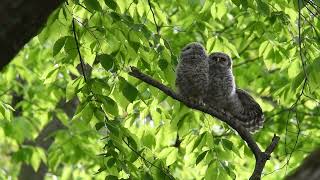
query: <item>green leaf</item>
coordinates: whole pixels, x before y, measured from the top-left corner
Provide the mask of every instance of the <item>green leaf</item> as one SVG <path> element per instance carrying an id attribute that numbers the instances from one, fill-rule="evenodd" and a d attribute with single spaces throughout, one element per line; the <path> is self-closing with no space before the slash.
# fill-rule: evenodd
<path id="1" fill-rule="evenodd" d="M 46 162 L 47 160 L 47 158 L 45 150 L 41 148 L 37 147 L 34 148 L 40 158 L 43 162 Z"/>
<path id="2" fill-rule="evenodd" d="M 241 4 L 241 0 L 232 0 L 232 1 L 235 5 L 239 7 Z"/>
<path id="3" fill-rule="evenodd" d="M 49 84 L 53 83 L 56 79 L 59 72 L 59 68 L 60 67 L 56 68 L 50 71 L 46 76 L 44 82 L 44 84 Z"/>
<path id="4" fill-rule="evenodd" d="M 75 58 L 78 55 L 76 42 L 73 36 L 66 36 L 66 41 L 64 47 L 65 52 L 69 55 L 71 59 Z"/>
<path id="5" fill-rule="evenodd" d="M 192 151 L 196 150 L 194 149 L 197 148 L 206 134 L 207 133 L 202 133 L 200 137 L 198 137 L 193 146 Z"/>
<path id="6" fill-rule="evenodd" d="M 101 54 L 96 57 L 97 59 L 105 70 L 109 71 L 110 70 L 113 68 L 114 68 L 114 64 L 115 60 L 114 56 L 107 54 Z"/>
<path id="7" fill-rule="evenodd" d="M 220 174 L 218 167 L 217 168 L 217 163 L 215 161 L 211 161 L 211 162 L 208 167 L 206 172 L 205 179 L 209 179 L 216 180 L 220 178 L 218 178 L 219 176 L 219 172 Z"/>
<path id="8" fill-rule="evenodd" d="M 84 0 L 84 3 L 87 8 L 92 11 L 94 10 L 98 11 L 102 11 L 102 9 L 98 1 L 99 0 Z"/>
<path id="9" fill-rule="evenodd" d="M 268 4 L 260 0 L 256 0 L 257 4 L 257 10 L 263 14 L 265 15 L 269 15 L 270 13 L 270 9 Z"/>
<path id="10" fill-rule="evenodd" d="M 118 137 L 120 134 L 119 127 L 117 127 L 117 124 L 113 121 L 108 120 L 106 121 L 105 122 L 107 127 L 114 136 Z"/>
<path id="11" fill-rule="evenodd" d="M 41 159 L 38 153 L 34 148 L 32 154 L 31 158 L 30 163 L 33 168 L 35 172 L 37 172 L 41 162 Z"/>
<path id="12" fill-rule="evenodd" d="M 0 116 L 2 118 L 5 118 L 5 113 L 6 111 L 1 102 L 0 103 L 0 112 L 2 116 L 3 117 Z"/>
<path id="13" fill-rule="evenodd" d="M 17 152 L 14 152 L 13 156 L 13 160 L 19 162 L 23 161 L 28 162 L 30 162 L 31 158 L 33 153 L 32 148 L 31 148 L 27 146 L 28 147 L 24 147 L 20 148 Z"/>
<path id="14" fill-rule="evenodd" d="M 211 6 L 213 2 L 210 0 L 206 0 L 202 8 L 199 13 L 203 13 L 208 10 Z"/>
<path id="15" fill-rule="evenodd" d="M 115 101 L 112 99 L 106 96 L 104 96 L 104 101 L 102 107 L 105 113 L 110 114 L 114 116 L 118 116 L 118 107 Z"/>
<path id="16" fill-rule="evenodd" d="M 93 116 L 94 112 L 94 106 L 90 103 L 88 103 L 82 111 L 81 113 L 82 115 L 83 120 L 87 123 L 89 123 Z"/>
<path id="17" fill-rule="evenodd" d="M 223 42 L 228 49 L 235 55 L 236 55 L 236 57 L 240 58 L 240 55 L 239 55 L 237 50 L 236 47 L 225 38 L 223 38 Z"/>
<path id="18" fill-rule="evenodd" d="M 112 167 L 115 165 L 116 161 L 116 159 L 114 158 L 110 158 L 107 162 L 107 167 L 111 168 Z"/>
<path id="19" fill-rule="evenodd" d="M 76 94 L 81 91 L 82 88 L 85 84 L 84 78 L 81 76 L 73 80 L 68 82 L 66 89 L 66 100 L 68 101 L 72 99 L 75 95 Z"/>
<path id="20" fill-rule="evenodd" d="M 140 43 L 139 42 L 129 41 L 128 41 L 130 46 L 136 51 L 134 52 L 138 52 L 138 51 L 140 47 Z"/>
<path id="21" fill-rule="evenodd" d="M 109 175 L 104 178 L 107 180 L 118 180 L 118 177 L 113 175 Z"/>
<path id="22" fill-rule="evenodd" d="M 166 159 L 166 165 L 169 166 L 174 163 L 177 159 L 178 155 L 178 149 L 176 148 L 174 148 L 168 155 Z"/>
<path id="23" fill-rule="evenodd" d="M 105 126 L 105 122 L 99 122 L 95 124 L 95 127 L 97 131 L 101 129 L 101 128 Z"/>
<path id="24" fill-rule="evenodd" d="M 197 165 L 201 162 L 208 152 L 208 150 L 203 152 L 197 157 L 196 161 L 196 165 Z"/>
<path id="25" fill-rule="evenodd" d="M 244 146 L 244 152 L 245 156 L 249 157 L 253 157 L 252 151 L 245 145 Z"/>
<path id="26" fill-rule="evenodd" d="M 227 10 L 226 5 L 224 1 L 221 1 L 221 3 L 217 4 L 217 8 L 216 17 L 220 20 L 221 20 L 223 16 L 227 14 Z"/>
<path id="27" fill-rule="evenodd" d="M 130 136 L 128 136 L 127 139 L 130 146 L 131 147 L 134 149 L 137 149 L 138 147 L 137 143 L 136 143 L 135 139 Z"/>
<path id="28" fill-rule="evenodd" d="M 90 83 L 90 89 L 94 94 L 105 95 L 109 95 L 111 91 L 111 90 L 108 84 L 104 81 L 100 79 L 94 78 L 96 79 L 91 79 L 89 83 Z"/>
<path id="29" fill-rule="evenodd" d="M 119 14 L 115 12 L 111 12 L 110 15 L 115 23 L 116 22 L 117 22 L 121 20 L 122 19 L 120 15 Z"/>
<path id="30" fill-rule="evenodd" d="M 230 141 L 226 139 L 222 139 L 222 142 L 221 140 L 223 147 L 227 150 L 232 150 L 233 148 L 233 143 Z"/>
<path id="31" fill-rule="evenodd" d="M 169 63 L 164 59 L 160 59 L 158 62 L 158 64 L 161 70 L 165 70 L 168 66 Z"/>
<path id="32" fill-rule="evenodd" d="M 104 171 L 107 170 L 107 167 L 103 166 L 104 167 L 101 167 L 97 170 L 99 171 L 95 173 L 95 175 L 99 174 Z M 108 180 L 114 178 L 116 180 L 117 180 L 119 179 L 115 176 L 110 175 L 108 176 L 107 175 L 106 180 L 107 178 L 108 177 L 108 179 Z"/>
<path id="33" fill-rule="evenodd" d="M 65 37 L 67 36 L 63 37 L 62 37 L 57 40 L 54 44 L 53 49 L 53 55 L 54 57 L 57 53 L 58 54 L 65 44 L 67 38 Z"/>
<path id="34" fill-rule="evenodd" d="M 0 100 L 0 112 L 3 116 L 5 119 L 10 121 L 12 118 L 12 112 L 15 111 L 11 106 L 11 105 L 4 103 L 3 104 Z M 4 108 L 4 110 L 1 109 Z"/>
<path id="35" fill-rule="evenodd" d="M 293 80 L 291 85 L 291 89 L 294 93 L 295 92 L 299 89 L 298 88 L 302 83 L 305 77 L 304 72 L 300 72 Z"/>
<path id="36" fill-rule="evenodd" d="M 160 153 L 159 152 L 158 158 L 165 158 L 176 148 L 172 147 L 166 147 L 168 148 L 163 148 Z"/>
<path id="37" fill-rule="evenodd" d="M 113 10 L 116 10 L 118 6 L 116 2 L 112 0 L 104 0 L 105 4 L 110 8 Z"/>
<path id="38" fill-rule="evenodd" d="M 142 137 L 142 141 L 144 145 L 145 146 L 149 148 L 150 149 L 152 149 L 156 144 L 156 140 L 154 136 L 154 135 L 149 132 L 147 133 Z"/>
<path id="39" fill-rule="evenodd" d="M 122 93 L 126 98 L 129 102 L 133 102 L 136 98 L 137 97 L 139 92 L 134 86 L 127 82 L 124 78 L 120 77 L 119 76 L 120 84 L 121 82 L 120 87 L 120 88 L 122 91 Z"/>

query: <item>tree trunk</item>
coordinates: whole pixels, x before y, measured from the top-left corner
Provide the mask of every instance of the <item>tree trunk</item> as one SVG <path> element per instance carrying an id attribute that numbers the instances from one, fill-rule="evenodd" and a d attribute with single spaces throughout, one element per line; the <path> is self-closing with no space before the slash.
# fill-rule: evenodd
<path id="1" fill-rule="evenodd" d="M 2 70 L 4 66 L 8 64 L 26 43 L 37 34 L 41 28 L 45 23 L 48 17 L 64 0 L 0 0 L 0 41 L 0 70 Z"/>
<path id="2" fill-rule="evenodd" d="M 287 177 L 286 176 L 286 180 L 319 180 L 320 178 L 320 149 L 317 149 L 305 158 L 301 165 L 294 171 L 295 172 Z"/>
<path id="3" fill-rule="evenodd" d="M 35 140 L 35 143 L 30 142 L 26 142 L 23 144 L 34 144 L 42 148 L 47 152 L 48 149 L 53 142 L 55 137 L 51 136 L 50 135 L 58 130 L 65 128 L 66 128 L 56 116 L 54 116 L 52 120 L 46 125 Z M 42 162 L 41 162 L 40 166 L 38 170 L 39 171 L 34 171 L 34 170 L 31 165 L 28 165 L 25 163 L 22 164 L 18 179 L 21 180 L 43 180 L 45 176 L 48 171 L 48 169 L 47 165 Z M 66 112 L 70 119 L 71 118 L 72 118 L 76 110 L 77 104 L 78 106 L 79 101 L 77 97 L 76 97 L 67 103 L 66 104 L 64 99 L 60 101 L 59 106 L 62 109 Z"/>

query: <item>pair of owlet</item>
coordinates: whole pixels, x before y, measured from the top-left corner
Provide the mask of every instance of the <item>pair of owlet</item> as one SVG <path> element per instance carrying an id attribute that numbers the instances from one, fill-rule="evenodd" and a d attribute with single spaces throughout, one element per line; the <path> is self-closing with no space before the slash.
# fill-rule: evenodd
<path id="1" fill-rule="evenodd" d="M 236 87 L 234 77 L 232 71 L 232 59 L 227 54 L 220 52 L 213 53 L 208 56 L 203 46 L 198 43 L 191 43 L 182 48 L 181 57 L 176 72 L 177 76 L 176 80 L 176 84 L 179 94 L 189 99 L 193 102 L 203 103 L 207 106 L 223 110 L 238 119 L 242 125 L 250 131 L 253 132 L 263 127 L 264 117 L 261 108 L 257 102 L 245 91 Z"/>

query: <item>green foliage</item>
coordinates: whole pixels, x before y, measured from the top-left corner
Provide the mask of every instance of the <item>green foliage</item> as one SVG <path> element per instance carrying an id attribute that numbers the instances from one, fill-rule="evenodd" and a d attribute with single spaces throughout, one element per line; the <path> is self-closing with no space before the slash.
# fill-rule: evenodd
<path id="1" fill-rule="evenodd" d="M 212 117 L 188 108 L 156 89 L 128 75 L 129 66 L 135 66 L 151 76 L 174 89 L 175 71 L 181 48 L 191 41 L 202 42 L 209 53 L 216 51 L 224 51 L 232 56 L 237 85 L 249 91 L 261 105 L 266 117 L 265 127 L 253 137 L 265 149 L 274 134 L 280 135 L 281 141 L 264 171 L 267 179 L 282 179 L 286 174 L 286 165 L 290 171 L 299 164 L 304 156 L 319 144 L 319 114 L 320 80 L 318 75 L 320 70 L 319 43 L 320 21 L 309 12 L 305 4 L 301 9 L 302 17 L 300 36 L 298 29 L 298 7 L 296 1 L 239 0 L 173 1 L 151 1 L 151 11 L 148 1 L 136 0 L 69 0 L 68 4 L 64 4 L 51 15 L 46 26 L 38 36 L 31 40 L 0 76 L 0 158 L 6 160 L 0 162 L 0 177 L 17 177 L 19 172 L 18 164 L 27 163 L 37 170 L 41 162 L 48 166 L 50 173 L 63 179 L 122 179 L 168 179 L 172 176 L 177 179 L 248 179 L 254 168 L 254 158 L 251 151 L 238 135 L 223 123 Z M 28 142 L 37 142 L 37 138 L 46 125 L 56 118 L 66 127 L 49 135 L 55 139 L 48 150 Z M 74 34 L 75 30 L 86 76 L 84 79 Z M 72 109 L 64 108 L 63 103 L 75 103 Z M 288 164 L 289 153 L 294 151 Z M 75 27 L 71 25 L 74 17 Z M 303 43 L 299 50 L 299 41 Z"/>

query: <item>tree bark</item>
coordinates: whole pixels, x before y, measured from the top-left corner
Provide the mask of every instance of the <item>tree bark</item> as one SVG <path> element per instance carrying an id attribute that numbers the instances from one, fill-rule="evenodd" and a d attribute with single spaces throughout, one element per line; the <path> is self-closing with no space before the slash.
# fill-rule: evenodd
<path id="1" fill-rule="evenodd" d="M 60 0 L 48 0 L 50 1 L 42 0 L 0 0 L 0 41 L 0 70 L 9 63 L 25 44 L 32 38 L 37 35 L 39 31 L 45 23 L 50 14 L 64 1 Z"/>
<path id="2" fill-rule="evenodd" d="M 316 149 L 316 150 L 306 157 L 300 166 L 290 175 L 286 177 L 286 180 L 319 180 L 320 178 L 320 149 Z"/>
<path id="3" fill-rule="evenodd" d="M 50 135 L 58 130 L 66 128 L 56 116 L 54 116 L 52 120 L 46 125 L 35 140 L 35 142 L 26 142 L 23 144 L 30 144 L 43 148 L 47 153 L 47 151 L 54 140 L 53 136 L 50 137 Z M 42 180 L 46 177 L 45 176 L 48 171 L 48 169 L 47 165 L 42 162 L 41 163 L 39 168 L 38 171 L 34 171 L 33 167 L 32 166 L 25 163 L 22 164 L 18 179 L 21 180 Z M 79 101 L 77 97 L 76 97 L 67 103 L 65 103 L 65 99 L 61 100 L 58 106 L 66 112 L 69 118 L 72 118 L 76 110 L 76 108 L 79 103 Z"/>

